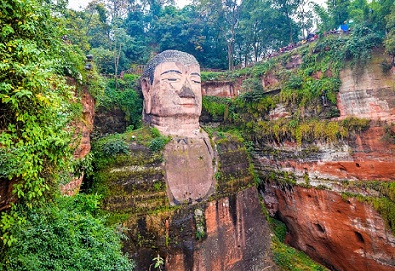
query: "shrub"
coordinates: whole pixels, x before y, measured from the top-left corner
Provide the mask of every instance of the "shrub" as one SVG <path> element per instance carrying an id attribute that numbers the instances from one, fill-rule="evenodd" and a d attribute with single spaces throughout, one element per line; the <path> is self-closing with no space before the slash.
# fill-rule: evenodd
<path id="1" fill-rule="evenodd" d="M 156 137 L 150 141 L 149 146 L 148 146 L 151 151 L 158 151 L 163 150 L 165 146 L 169 141 L 170 139 L 168 137 L 160 136 L 161 137 Z"/>
<path id="2" fill-rule="evenodd" d="M 106 226 L 103 218 L 98 212 L 98 197 L 94 195 L 79 195 L 72 197 L 59 197 L 56 201 L 41 208 L 26 209 L 18 208 L 18 214 L 24 213 L 27 219 L 25 223 L 20 226 L 14 226 L 11 231 L 18 241 L 4 252 L 0 262 L 0 269 L 19 271 L 20 270 L 79 270 L 96 271 L 107 270 L 122 271 L 131 270 L 134 266 L 121 251 L 121 234 Z"/>
<path id="3" fill-rule="evenodd" d="M 117 154 L 123 154 L 121 153 L 128 154 L 129 152 L 128 146 L 127 144 L 124 140 L 117 138 L 113 138 L 106 142 L 103 146 L 103 151 L 105 155 L 111 156 Z"/>
<path id="4" fill-rule="evenodd" d="M 226 98 L 211 96 L 203 96 L 202 103 L 202 109 L 212 116 L 215 120 L 218 117 L 225 117 L 225 112 L 226 112 L 231 101 L 230 99 Z"/>
<path id="5" fill-rule="evenodd" d="M 253 78 L 249 78 L 244 80 L 241 87 L 244 92 L 254 91 L 259 92 L 263 92 L 264 90 L 260 78 L 254 77 Z"/>

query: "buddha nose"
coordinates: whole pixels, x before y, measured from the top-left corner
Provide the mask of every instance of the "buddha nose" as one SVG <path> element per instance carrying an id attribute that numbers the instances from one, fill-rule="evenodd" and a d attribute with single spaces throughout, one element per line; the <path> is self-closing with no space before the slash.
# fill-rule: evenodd
<path id="1" fill-rule="evenodd" d="M 186 81 L 183 86 L 179 95 L 180 98 L 195 98 L 195 95 L 190 86 L 188 82 Z"/>

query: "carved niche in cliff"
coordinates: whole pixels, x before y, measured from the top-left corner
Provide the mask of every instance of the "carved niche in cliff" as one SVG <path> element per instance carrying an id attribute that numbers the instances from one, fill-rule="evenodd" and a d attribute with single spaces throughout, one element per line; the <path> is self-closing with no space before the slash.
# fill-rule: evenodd
<path id="1" fill-rule="evenodd" d="M 143 121 L 159 130 L 163 135 L 171 136 L 171 140 L 166 146 L 164 151 L 165 165 L 165 174 L 168 198 L 173 205 L 185 202 L 198 202 L 206 198 L 214 192 L 215 185 L 213 164 L 214 154 L 207 134 L 199 126 L 199 119 L 202 107 L 202 101 L 200 67 L 196 59 L 191 55 L 183 52 L 172 50 L 167 50 L 154 57 L 148 64 L 143 74 L 141 82 L 144 99 L 143 116 Z"/>

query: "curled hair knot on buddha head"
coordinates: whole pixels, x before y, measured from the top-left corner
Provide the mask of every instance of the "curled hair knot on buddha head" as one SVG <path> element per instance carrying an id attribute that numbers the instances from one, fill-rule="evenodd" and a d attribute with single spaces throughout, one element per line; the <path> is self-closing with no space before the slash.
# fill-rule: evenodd
<path id="1" fill-rule="evenodd" d="M 148 63 L 146 67 L 142 76 L 142 78 L 149 78 L 151 84 L 153 83 L 155 68 L 160 64 L 166 62 L 178 62 L 184 65 L 193 65 L 191 64 L 199 65 L 195 57 L 187 53 L 176 50 L 166 50 L 152 58 Z"/>

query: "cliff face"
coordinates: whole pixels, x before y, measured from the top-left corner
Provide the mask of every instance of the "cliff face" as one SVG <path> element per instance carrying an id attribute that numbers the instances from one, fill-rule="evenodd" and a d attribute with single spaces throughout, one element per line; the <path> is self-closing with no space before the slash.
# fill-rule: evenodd
<path id="1" fill-rule="evenodd" d="M 281 187 L 272 184 L 265 187 L 265 200 L 270 212 L 275 213 L 286 223 L 289 231 L 286 241 L 291 245 L 309 254 L 313 259 L 324 264 L 332 270 L 366 271 L 371 270 L 394 270 L 395 262 L 395 238 L 386 228 L 385 223 L 379 214 L 374 210 L 370 204 L 360 202 L 354 198 L 344 199 L 336 192 L 294 186 L 293 188 Z"/>
<path id="2" fill-rule="evenodd" d="M 389 70 L 387 73 L 383 73 L 381 65 L 384 59 L 384 57 L 378 53 L 374 53 L 372 60 L 366 68 L 359 70 L 346 69 L 340 72 L 341 85 L 338 96 L 338 107 L 340 111 L 341 118 L 349 116 L 357 116 L 360 118 L 366 118 L 376 120 L 387 121 L 391 123 L 395 121 L 395 82 L 394 69 Z"/>
<path id="3" fill-rule="evenodd" d="M 235 89 L 235 83 L 233 82 L 217 82 L 213 81 L 215 82 L 206 82 L 202 84 L 202 95 L 210 96 L 214 96 L 232 98 L 236 96 L 237 96 L 240 91 L 239 89 Z"/>
<path id="4" fill-rule="evenodd" d="M 270 243 L 267 238 L 271 235 L 261 209 L 258 195 L 255 188 L 251 188 L 240 191 L 234 195 L 209 202 L 204 208 L 204 214 L 206 231 L 206 235 L 202 241 L 196 242 L 195 238 L 185 238 L 177 249 L 170 251 L 166 259 L 166 266 L 167 270 L 178 271 L 188 270 L 209 271 L 216 271 L 225 270 L 229 271 L 250 270 L 276 270 L 271 258 Z M 178 223 L 193 225 L 192 216 L 188 222 L 175 219 L 171 225 L 179 229 Z"/>
<path id="5" fill-rule="evenodd" d="M 276 216 L 285 222 L 289 231 L 286 242 L 303 251 L 319 262 L 334 270 L 393 270 L 395 266 L 395 239 L 389 228 L 388 221 L 383 220 L 371 204 L 361 202 L 352 196 L 358 195 L 363 198 L 374 198 L 386 196 L 377 189 L 369 189 L 365 184 L 374 181 L 379 188 L 381 182 L 391 183 L 395 177 L 395 147 L 394 143 L 395 97 L 395 69 L 384 74 L 380 64 L 386 56 L 375 54 L 372 62 L 362 69 L 345 69 L 340 73 L 341 85 L 337 99 L 340 112 L 339 121 L 348 117 L 366 118 L 371 120 L 369 128 L 356 133 L 347 139 L 334 143 L 318 141 L 300 145 L 290 141 L 285 141 L 280 144 L 267 142 L 261 142 L 256 145 L 255 164 L 262 178 L 270 181 L 265 182 L 262 189 L 266 205 L 272 215 Z M 283 115 L 277 116 L 273 110 L 270 114 L 273 118 L 290 115 L 290 111 L 283 106 Z"/>
<path id="6" fill-rule="evenodd" d="M 76 121 L 72 124 L 75 129 L 75 134 L 76 142 L 77 146 L 74 152 L 74 159 L 84 159 L 86 155 L 90 152 L 91 148 L 90 140 L 90 136 L 93 129 L 93 122 L 95 113 L 94 110 L 95 102 L 93 98 L 87 90 L 85 89 L 81 95 L 82 115 L 82 120 Z M 83 179 L 84 173 L 81 173 L 81 176 L 75 178 L 70 182 L 66 184 L 60 186 L 60 190 L 61 190 L 63 194 L 72 195 L 76 194 L 79 190 Z"/>
<path id="7" fill-rule="evenodd" d="M 119 217 L 129 239 L 124 242 L 124 249 L 136 260 L 137 270 L 148 270 L 154 259 L 158 254 L 165 260 L 165 270 L 219 270 L 276 270 L 271 254 L 269 227 L 262 212 L 256 187 L 251 187 L 253 179 L 249 169 L 249 160 L 243 144 L 233 137 L 220 137 L 213 140 L 216 152 L 218 171 L 216 175 L 217 184 L 214 194 L 207 199 L 195 204 L 186 202 L 172 207 L 166 192 L 165 168 L 164 163 L 169 159 L 163 160 L 162 152 L 153 152 L 135 140 L 144 136 L 138 135 L 126 135 L 126 142 L 130 154 L 118 155 L 97 173 L 97 191 L 105 194 L 104 209 L 110 211 L 114 217 Z"/>

